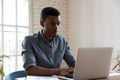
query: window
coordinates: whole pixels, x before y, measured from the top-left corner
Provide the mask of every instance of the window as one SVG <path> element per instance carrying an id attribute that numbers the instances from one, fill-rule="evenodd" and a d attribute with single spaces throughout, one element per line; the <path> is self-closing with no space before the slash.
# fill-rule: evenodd
<path id="1" fill-rule="evenodd" d="M 28 36 L 29 24 L 29 1 L 27 0 L 0 0 L 0 54 L 4 54 L 10 56 L 10 59 L 5 58 L 4 61 L 4 68 L 5 74 L 7 74 L 16 70 L 20 70 L 23 69 L 23 65 L 21 55 L 21 44 L 23 39 L 27 34 Z"/>

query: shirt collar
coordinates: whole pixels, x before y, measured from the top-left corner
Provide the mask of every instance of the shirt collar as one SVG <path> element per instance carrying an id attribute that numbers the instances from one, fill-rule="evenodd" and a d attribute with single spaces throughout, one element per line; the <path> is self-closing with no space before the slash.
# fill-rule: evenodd
<path id="1" fill-rule="evenodd" d="M 38 36 L 40 40 L 41 39 L 46 42 L 48 43 L 49 41 L 44 37 L 43 32 L 43 28 L 42 30 L 38 32 Z"/>

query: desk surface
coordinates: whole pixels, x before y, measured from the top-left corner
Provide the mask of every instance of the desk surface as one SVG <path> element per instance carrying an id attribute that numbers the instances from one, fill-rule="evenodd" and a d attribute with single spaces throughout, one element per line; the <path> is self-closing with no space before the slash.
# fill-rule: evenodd
<path id="1" fill-rule="evenodd" d="M 16 80 L 61 80 L 63 79 L 59 79 L 56 77 L 44 77 L 32 76 L 26 76 L 28 77 L 16 78 Z M 110 74 L 109 78 L 105 79 L 96 79 L 99 80 L 120 80 L 120 73 L 116 73 L 114 74 Z M 65 79 L 68 80 L 74 80 L 72 79 Z M 64 78 L 63 80 L 65 80 Z"/>
<path id="2" fill-rule="evenodd" d="M 103 80 L 120 80 L 120 75 L 118 76 L 119 75 L 115 76 L 112 76 L 106 79 L 100 79 Z M 28 80 L 28 79 L 24 77 L 22 78 L 16 78 L 16 80 Z M 30 78 L 32 79 L 30 80 L 36 80 L 34 79 Z M 48 79 L 51 80 L 53 79 Z M 42 80 L 43 80 L 43 79 L 42 78 Z M 45 80 L 46 80 L 46 79 L 45 78 Z M 58 78 L 58 80 L 59 80 L 59 79 Z M 62 80 L 62 79 L 61 78 L 61 80 Z"/>

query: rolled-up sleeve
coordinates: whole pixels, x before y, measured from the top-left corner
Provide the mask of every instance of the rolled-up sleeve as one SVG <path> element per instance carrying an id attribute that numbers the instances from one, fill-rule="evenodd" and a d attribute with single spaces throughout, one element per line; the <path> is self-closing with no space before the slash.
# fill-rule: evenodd
<path id="1" fill-rule="evenodd" d="M 23 65 L 24 69 L 26 69 L 30 66 L 35 66 L 36 65 L 36 61 L 35 56 L 32 49 L 32 45 L 30 39 L 30 37 L 25 37 L 25 38 L 22 43 L 22 51 Z"/>

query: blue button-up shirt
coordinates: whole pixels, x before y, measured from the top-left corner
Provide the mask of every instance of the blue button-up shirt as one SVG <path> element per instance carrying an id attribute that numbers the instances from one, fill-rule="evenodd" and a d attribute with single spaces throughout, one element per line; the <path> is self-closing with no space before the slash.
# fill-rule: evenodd
<path id="1" fill-rule="evenodd" d="M 65 62 L 69 65 L 67 66 L 71 66 L 75 63 L 75 59 L 71 51 L 70 50 L 70 49 L 67 42 L 64 37 L 60 35 L 56 35 L 51 42 L 50 42 L 44 38 L 43 33 L 42 35 L 42 31 L 40 32 L 37 33 L 39 34 L 35 34 L 30 36 L 26 36 L 22 43 L 22 49 L 23 63 L 24 63 L 23 67 L 26 69 L 30 66 L 36 66 L 36 65 L 41 67 L 50 68 L 59 68 L 62 61 L 64 58 Z"/>

